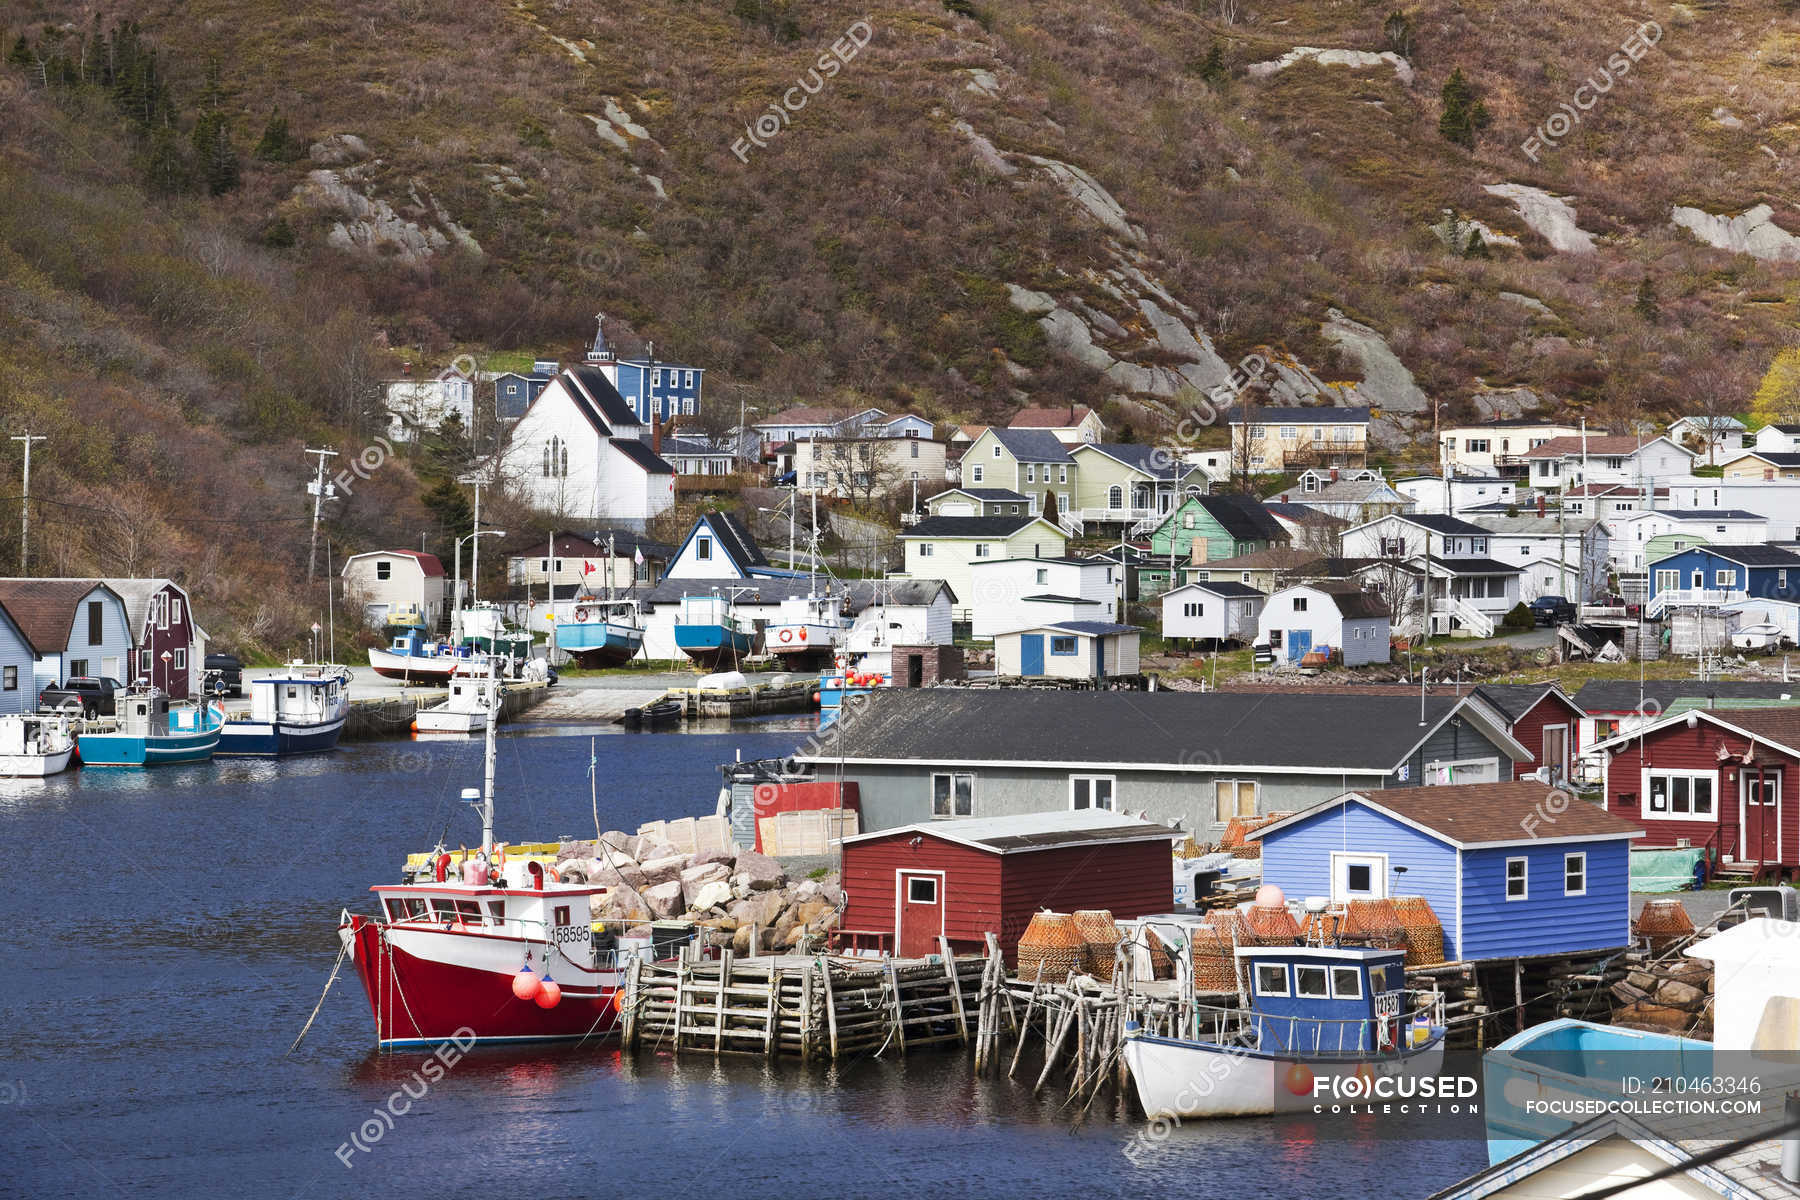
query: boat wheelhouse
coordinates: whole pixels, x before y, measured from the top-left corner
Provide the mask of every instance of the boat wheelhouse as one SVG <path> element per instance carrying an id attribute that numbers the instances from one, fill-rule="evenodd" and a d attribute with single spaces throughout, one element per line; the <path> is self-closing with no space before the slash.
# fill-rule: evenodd
<path id="1" fill-rule="evenodd" d="M 817 592 L 804 596 L 791 597 L 780 601 L 776 617 L 765 631 L 765 645 L 788 669 L 809 670 L 830 662 L 846 639 L 852 622 L 843 615 L 844 596 Z"/>
<path id="2" fill-rule="evenodd" d="M 274 756 L 330 750 L 336 745 L 349 711 L 349 674 L 343 667 L 293 664 L 272 674 L 246 680 L 250 695 L 250 712 L 229 717 L 222 727 L 216 753 L 222 756 Z"/>
<path id="3" fill-rule="evenodd" d="M 680 612 L 674 628 L 676 644 L 694 663 L 711 670 L 734 667 L 752 652 L 755 640 L 753 628 L 738 614 L 731 599 L 715 594 L 682 596 Z"/>
<path id="4" fill-rule="evenodd" d="M 443 702 L 417 711 L 413 727 L 416 732 L 465 734 L 483 731 L 493 717 L 489 702 L 498 703 L 497 697 L 490 697 L 491 669 L 486 661 L 474 661 L 459 667 L 449 682 L 449 694 Z"/>
<path id="5" fill-rule="evenodd" d="M 117 699 L 117 718 L 111 723 L 90 725 L 77 735 L 77 748 L 83 766 L 149 766 L 209 760 L 216 751 L 224 722 L 223 713 L 204 700 L 198 703 L 171 703 L 167 694 L 155 688 L 137 688 Z"/>
<path id="6" fill-rule="evenodd" d="M 577 664 L 584 668 L 601 668 L 621 665 L 635 657 L 643 645 L 644 631 L 637 601 L 583 597 L 574 601 L 571 620 L 557 623 L 555 631 L 556 647 L 571 655 Z"/>
<path id="7" fill-rule="evenodd" d="M 0 717 L 0 777 L 39 777 L 59 773 L 68 767 L 75 749 L 75 741 L 69 717 L 62 715 L 30 714 L 7 714 Z"/>
<path id="8" fill-rule="evenodd" d="M 1249 1007 L 1196 1006 L 1192 1028 L 1170 1037 L 1129 1026 L 1123 1050 L 1142 1106 L 1149 1116 L 1201 1117 L 1255 1115 L 1311 1109 L 1320 1094 L 1345 1095 L 1331 1090 L 1333 1077 L 1422 1079 L 1436 1074 L 1442 1061 L 1445 1026 L 1437 1002 L 1414 1008 L 1405 982 L 1403 949 L 1309 946 L 1239 946 L 1235 951 L 1240 979 L 1245 980 Z"/>

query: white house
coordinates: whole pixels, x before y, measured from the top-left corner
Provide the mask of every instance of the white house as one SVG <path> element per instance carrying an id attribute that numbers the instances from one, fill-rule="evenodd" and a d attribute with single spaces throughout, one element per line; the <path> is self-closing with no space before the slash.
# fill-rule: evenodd
<path id="1" fill-rule="evenodd" d="M 1520 599 L 1527 602 L 1541 595 L 1563 595 L 1579 603 L 1599 596 L 1605 589 L 1611 541 L 1608 525 L 1592 518 L 1556 517 L 1545 514 L 1529 513 L 1515 517 L 1474 515 L 1468 521 L 1490 533 L 1489 554 L 1494 560 L 1521 568 Z"/>
<path id="2" fill-rule="evenodd" d="M 1424 513 L 1448 513 L 1454 516 L 1464 516 L 1472 510 L 1517 506 L 1520 502 L 1519 487 L 1517 480 L 1493 475 L 1453 475 L 1447 482 L 1441 476 L 1419 475 L 1395 479 L 1392 487 L 1412 502 L 1412 511 Z"/>
<path id="3" fill-rule="evenodd" d="M 1299 475 L 1296 487 L 1280 493 L 1280 501 L 1306 505 L 1328 515 L 1357 525 L 1391 513 L 1411 510 L 1414 506 L 1409 497 L 1394 488 L 1376 471 L 1366 469 L 1340 472 L 1334 469 L 1328 471 L 1308 470 Z"/>
<path id="4" fill-rule="evenodd" d="M 1255 639 L 1267 595 L 1240 582 L 1190 582 L 1161 596 L 1163 638 L 1213 643 L 1246 643 Z"/>
<path id="5" fill-rule="evenodd" d="M 700 516 L 668 564 L 663 579 L 702 579 L 706 580 L 793 577 L 797 572 L 772 566 L 747 528 L 736 516 L 728 513 L 708 512 Z"/>
<path id="6" fill-rule="evenodd" d="M 1658 506 L 1674 511 L 1705 510 L 1738 510 L 1754 513 L 1767 519 L 1769 541 L 1800 540 L 1800 480 L 1727 479 L 1682 475 L 1667 480 L 1667 498 L 1659 498 Z"/>
<path id="7" fill-rule="evenodd" d="M 1080 679 L 1096 680 L 1138 674 L 1140 630 L 1134 626 L 1095 621 L 1068 621 L 1001 634 L 995 638 L 995 674 L 1002 677 Z"/>
<path id="8" fill-rule="evenodd" d="M 971 589 L 966 601 L 971 614 L 971 637 L 989 639 L 1002 633 L 1067 621 L 1116 621 L 1117 566 L 1092 559 L 1034 558 L 979 560 L 970 565 Z"/>
<path id="9" fill-rule="evenodd" d="M 1063 558 L 1068 540 L 1064 530 L 1036 515 L 1008 516 L 934 516 L 904 530 L 899 536 L 904 548 L 904 575 L 914 578 L 942 579 L 957 597 L 956 620 L 970 620 L 972 613 L 973 582 L 971 568 L 978 561 L 1012 558 Z"/>
<path id="10" fill-rule="evenodd" d="M 1614 534 L 1609 544 L 1610 562 L 1620 574 L 1642 574 L 1647 568 L 1646 551 L 1654 538 L 1681 539 L 1681 545 L 1658 546 L 1662 553 L 1671 553 L 1695 544 L 1759 544 L 1769 540 L 1769 520 L 1759 514 L 1737 509 L 1714 510 L 1702 509 L 1658 509 L 1619 516 L 1609 522 Z"/>
<path id="11" fill-rule="evenodd" d="M 129 683 L 134 637 L 124 599 L 111 588 L 93 579 L 0 579 L 0 602 L 30 643 L 33 658 L 29 681 L 31 708 L 35 708 L 37 696 L 45 688 L 78 676 L 99 676 Z"/>
<path id="12" fill-rule="evenodd" d="M 1524 453 L 1533 487 L 1559 491 L 1585 483 L 1654 487 L 1669 477 L 1691 473 L 1696 455 L 1662 435 L 1642 443 L 1631 436 L 1592 434 L 1553 438 Z"/>
<path id="13" fill-rule="evenodd" d="M 890 416 L 883 413 L 883 418 L 872 425 L 877 436 L 892 438 L 917 438 L 930 439 L 934 437 L 935 429 L 934 423 L 929 419 L 911 412 Z"/>
<path id="14" fill-rule="evenodd" d="M 1278 664 L 1297 665 L 1310 651 L 1337 652 L 1346 666 L 1389 661 L 1391 631 L 1388 606 L 1379 596 L 1351 582 L 1320 582 L 1287 587 L 1269 596 L 1259 616 L 1257 643 L 1268 645 Z"/>
<path id="15" fill-rule="evenodd" d="M 1532 417 L 1522 417 L 1447 428 L 1441 432 L 1439 461 L 1447 464 L 1452 473 L 1491 474 L 1518 473 L 1526 467 L 1524 454 L 1555 438 L 1579 436 L 1580 426 Z"/>
<path id="16" fill-rule="evenodd" d="M 1800 425 L 1792 424 L 1771 424 L 1763 427 L 1755 434 L 1751 448 L 1757 451 L 1779 453 L 1793 453 L 1800 452 Z"/>
<path id="17" fill-rule="evenodd" d="M 458 418 L 465 432 L 473 427 L 475 382 L 453 367 L 432 378 L 410 378 L 390 381 L 385 384 L 385 406 L 389 414 L 388 437 L 392 442 L 412 442 L 423 434 L 435 431 L 450 416 Z"/>
<path id="18" fill-rule="evenodd" d="M 1563 492 L 1560 497 L 1562 510 L 1570 516 L 1587 517 L 1609 521 L 1655 507 L 1667 500 L 1667 489 L 1662 487 L 1653 488 L 1622 484 L 1589 483 L 1574 486 Z"/>
<path id="19" fill-rule="evenodd" d="M 373 629 L 397 623 L 418 623 L 435 630 L 445 615 L 450 590 L 444 567 L 435 555 L 413 550 L 381 550 L 352 555 L 344 561 L 341 571 L 346 601 L 361 604 L 365 623 Z"/>
<path id="20" fill-rule="evenodd" d="M 1705 458 L 1709 465 L 1716 464 L 1721 454 L 1741 451 L 1744 447 L 1747 428 L 1743 422 L 1729 415 L 1682 417 L 1669 425 L 1667 435 L 1671 440 Z M 1789 427 L 1799 431 L 1800 427 Z"/>
<path id="21" fill-rule="evenodd" d="M 558 515 L 575 524 L 618 524 L 637 529 L 675 504 L 675 469 L 645 440 L 652 432 L 596 365 L 586 364 L 567 368 L 545 387 L 513 428 L 501 457 L 502 482 L 533 508 Z"/>
<path id="22" fill-rule="evenodd" d="M 783 443 L 796 443 L 811 437 L 858 436 L 887 422 L 888 416 L 879 407 L 857 410 L 816 406 L 795 406 L 751 424 L 751 428 L 759 435 L 765 454 Z"/>
<path id="23" fill-rule="evenodd" d="M 1490 637 L 1503 616 L 1520 601 L 1520 568 L 1492 557 L 1492 535 L 1482 527 L 1446 514 L 1393 514 L 1345 531 L 1342 540 L 1344 558 L 1373 560 L 1357 574 L 1388 600 L 1396 630 L 1410 634 L 1418 630 L 1429 578 L 1429 620 L 1432 633 Z"/>

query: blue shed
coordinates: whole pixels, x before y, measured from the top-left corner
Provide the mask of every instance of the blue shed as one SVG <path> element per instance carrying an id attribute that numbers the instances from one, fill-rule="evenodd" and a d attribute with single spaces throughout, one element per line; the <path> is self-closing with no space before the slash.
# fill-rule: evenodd
<path id="1" fill-rule="evenodd" d="M 1406 895 L 1424 896 L 1444 925 L 1445 955 L 1450 961 L 1513 958 L 1608 949 L 1630 944 L 1629 842 L 1645 834 L 1638 825 L 1533 780 L 1350 792 L 1251 833 L 1262 842 L 1263 883 L 1278 885 L 1290 898 L 1329 897 L 1332 903 Z"/>
<path id="2" fill-rule="evenodd" d="M 1785 546 L 1770 544 L 1729 545 L 1713 544 L 1692 547 L 1650 562 L 1648 566 L 1651 602 L 1663 595 L 1657 610 L 1673 600 L 1686 599 L 1682 594 L 1703 591 L 1721 591 L 1755 598 L 1800 601 L 1800 552 Z"/>

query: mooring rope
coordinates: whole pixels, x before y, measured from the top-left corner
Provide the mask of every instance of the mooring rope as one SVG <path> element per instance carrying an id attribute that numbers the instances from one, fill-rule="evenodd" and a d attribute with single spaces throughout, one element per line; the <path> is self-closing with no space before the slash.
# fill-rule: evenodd
<path id="1" fill-rule="evenodd" d="M 349 941 L 342 941 L 338 955 L 318 1002 L 287 1054 L 293 1053 L 310 1029 L 320 1011 L 339 972 L 342 963 L 350 948 Z"/>

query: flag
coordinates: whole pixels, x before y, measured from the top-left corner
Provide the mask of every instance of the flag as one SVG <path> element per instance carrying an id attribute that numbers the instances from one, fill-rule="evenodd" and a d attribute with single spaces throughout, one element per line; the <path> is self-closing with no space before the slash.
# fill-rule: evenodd
<path id="1" fill-rule="evenodd" d="M 584 565 L 582 573 L 585 576 L 592 573 L 595 569 L 591 561 L 584 560 Z"/>
<path id="2" fill-rule="evenodd" d="M 634 564 L 641 567 L 646 562 L 641 547 L 634 548 Z"/>

